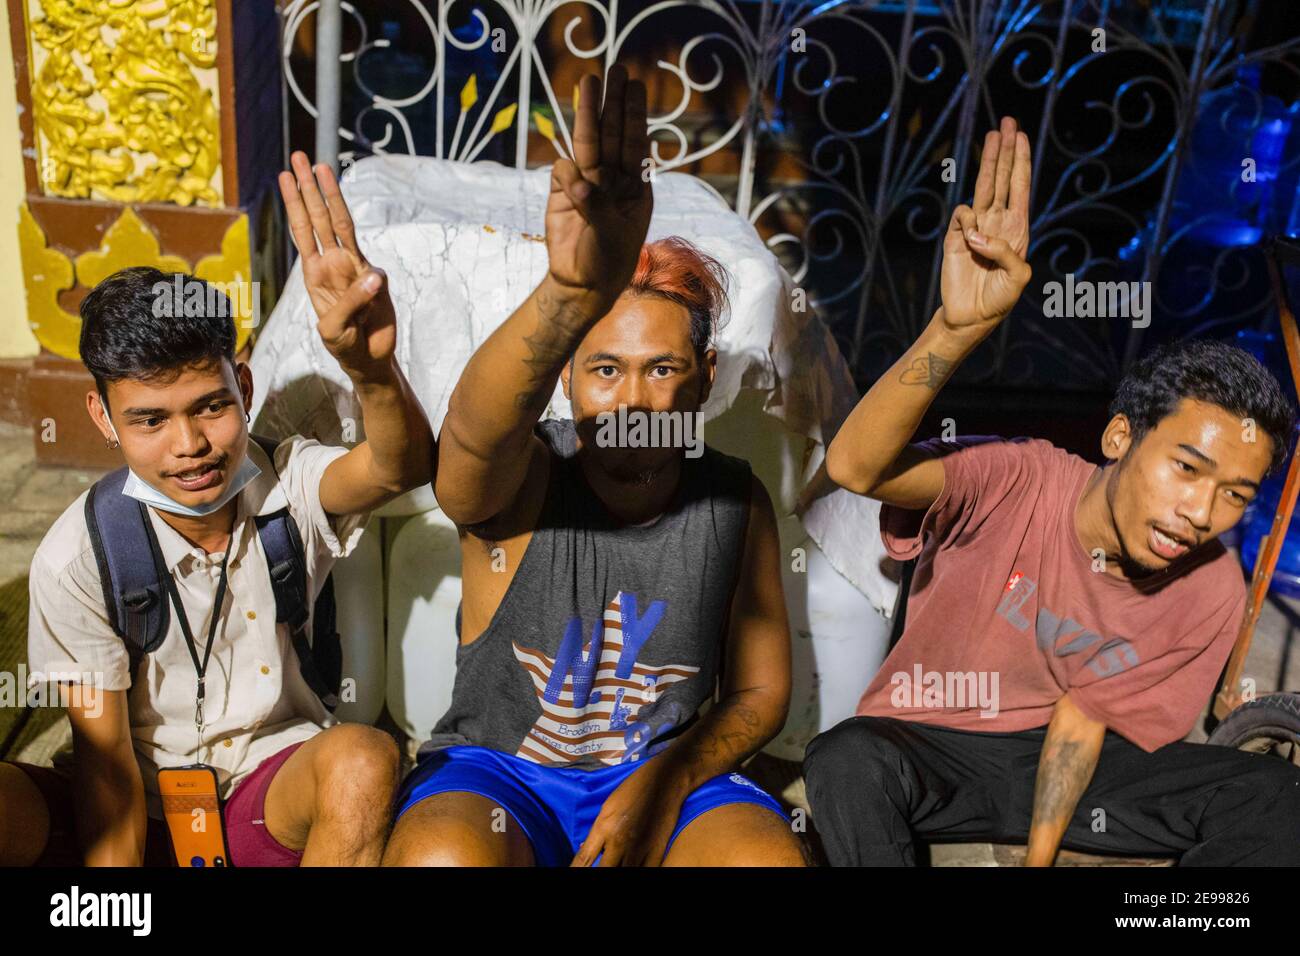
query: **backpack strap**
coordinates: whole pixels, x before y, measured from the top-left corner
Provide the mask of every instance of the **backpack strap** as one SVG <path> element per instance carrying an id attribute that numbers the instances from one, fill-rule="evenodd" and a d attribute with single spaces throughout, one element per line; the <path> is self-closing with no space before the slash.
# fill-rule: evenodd
<path id="1" fill-rule="evenodd" d="M 170 575 L 144 504 L 121 493 L 129 473 L 125 466 L 100 479 L 89 490 L 85 504 L 85 518 L 98 568 L 108 620 L 128 651 L 132 682 L 142 656 L 156 650 L 166 637 L 171 622 L 166 583 Z M 337 705 L 342 672 L 342 649 L 336 626 L 336 610 L 331 576 L 327 578 L 314 607 L 313 641 L 308 640 L 305 552 L 297 526 L 287 508 L 254 519 L 266 557 L 276 604 L 276 621 L 289 625 L 303 678 L 331 712 Z M 251 436 L 274 466 L 275 439 Z"/>
<path id="2" fill-rule="evenodd" d="M 123 467 L 100 479 L 89 490 L 85 503 L 85 517 L 98 569 L 108 618 L 116 634 L 125 642 L 131 662 L 131 677 L 141 656 L 156 649 L 167 635 L 170 615 L 165 582 L 170 573 L 165 563 L 144 504 L 121 493 L 129 472 Z"/>
<path id="3" fill-rule="evenodd" d="M 257 516 L 255 522 L 267 563 L 276 604 L 276 621 L 288 625 L 302 676 L 308 685 L 331 712 L 338 706 L 342 672 L 341 642 L 336 629 L 336 609 L 331 575 L 327 577 L 315 604 L 312 619 L 312 640 L 308 639 L 308 599 L 304 547 L 298 527 L 287 507 L 270 514 Z M 274 466 L 275 441 L 261 436 L 250 436 L 258 443 Z"/>

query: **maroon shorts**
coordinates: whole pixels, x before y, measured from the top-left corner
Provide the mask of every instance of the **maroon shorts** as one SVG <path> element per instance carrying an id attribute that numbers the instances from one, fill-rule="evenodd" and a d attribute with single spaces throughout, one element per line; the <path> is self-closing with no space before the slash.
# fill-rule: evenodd
<path id="1" fill-rule="evenodd" d="M 303 853 L 283 846 L 267 830 L 264 819 L 266 794 L 276 773 L 288 758 L 301 746 L 301 741 L 283 749 L 262 761 L 253 772 L 238 785 L 223 806 L 222 817 L 232 864 L 237 867 L 297 867 Z M 82 860 L 76 837 L 71 782 L 66 773 L 50 768 L 11 761 L 30 778 L 45 800 L 50 820 L 50 830 L 45 849 L 35 865 L 49 867 L 81 866 Z M 144 866 L 175 866 L 166 823 L 149 817 L 144 858 Z"/>
<path id="2" fill-rule="evenodd" d="M 223 818 L 232 864 L 237 867 L 298 867 L 303 852 L 285 847 L 272 836 L 265 825 L 264 815 L 265 799 L 273 778 L 283 764 L 304 742 L 300 742 L 284 748 L 261 762 L 254 771 L 235 788 L 223 807 Z"/>

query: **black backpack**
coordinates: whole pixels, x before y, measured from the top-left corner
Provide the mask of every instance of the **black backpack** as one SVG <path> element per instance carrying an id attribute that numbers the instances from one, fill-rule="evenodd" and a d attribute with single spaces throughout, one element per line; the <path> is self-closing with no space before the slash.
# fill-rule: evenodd
<path id="1" fill-rule="evenodd" d="M 109 620 L 128 650 L 132 680 L 142 656 L 158 649 L 169 630 L 170 612 L 166 582 L 169 574 L 144 504 L 121 493 L 129 471 L 125 466 L 101 478 L 91 488 L 85 501 L 85 516 L 98 568 Z M 298 528 L 287 507 L 254 518 L 266 558 L 276 605 L 276 622 L 288 624 L 303 678 L 331 712 L 337 707 L 342 675 L 342 650 L 337 628 L 332 576 L 328 576 L 314 606 L 312 640 L 307 635 L 308 608 L 304 549 Z M 250 435 L 274 466 L 274 452 L 278 442 L 265 437 Z"/>

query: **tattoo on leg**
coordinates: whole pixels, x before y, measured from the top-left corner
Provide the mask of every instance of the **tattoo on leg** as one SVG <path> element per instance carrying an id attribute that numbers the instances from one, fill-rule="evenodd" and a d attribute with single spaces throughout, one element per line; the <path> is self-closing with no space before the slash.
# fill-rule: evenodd
<path id="1" fill-rule="evenodd" d="M 936 390 L 941 386 L 954 366 L 953 362 L 933 353 L 928 353 L 925 358 L 916 358 L 908 368 L 904 369 L 899 379 L 901 384 L 910 385 L 924 385 Z"/>

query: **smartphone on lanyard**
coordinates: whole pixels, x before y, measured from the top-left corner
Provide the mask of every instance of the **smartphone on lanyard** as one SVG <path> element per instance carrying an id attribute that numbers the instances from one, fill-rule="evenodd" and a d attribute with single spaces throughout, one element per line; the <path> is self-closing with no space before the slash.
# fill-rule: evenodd
<path id="1" fill-rule="evenodd" d="M 230 856 L 225 834 L 217 774 L 213 767 L 200 762 L 180 767 L 159 769 L 157 779 L 164 815 L 177 865 L 183 867 L 230 866 Z M 197 677 L 195 721 L 198 751 L 202 748 L 204 720 L 205 677 L 228 585 L 227 571 L 231 547 L 229 544 L 223 557 L 203 657 L 199 656 L 174 579 L 167 578 L 168 591 L 195 668 Z"/>
<path id="2" fill-rule="evenodd" d="M 180 767 L 159 769 L 157 777 L 164 815 L 177 865 L 183 867 L 226 867 L 231 865 L 222 817 L 216 770 L 202 763 Z"/>

